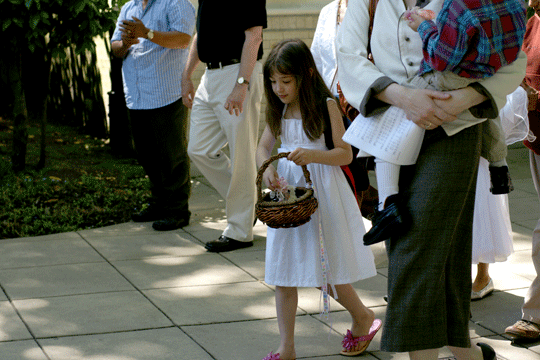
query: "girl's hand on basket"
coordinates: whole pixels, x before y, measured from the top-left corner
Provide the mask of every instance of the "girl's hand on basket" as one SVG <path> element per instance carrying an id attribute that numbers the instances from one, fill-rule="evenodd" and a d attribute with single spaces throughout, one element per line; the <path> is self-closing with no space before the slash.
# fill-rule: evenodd
<path id="1" fill-rule="evenodd" d="M 275 190 L 276 188 L 279 184 L 279 177 L 277 172 L 273 165 L 269 165 L 263 174 L 262 178 L 267 187 L 271 190 Z"/>
<path id="2" fill-rule="evenodd" d="M 287 156 L 287 159 L 294 162 L 296 165 L 301 166 L 309 164 L 313 162 L 313 151 L 311 150 L 306 149 L 302 148 L 298 148 L 293 151 Z"/>

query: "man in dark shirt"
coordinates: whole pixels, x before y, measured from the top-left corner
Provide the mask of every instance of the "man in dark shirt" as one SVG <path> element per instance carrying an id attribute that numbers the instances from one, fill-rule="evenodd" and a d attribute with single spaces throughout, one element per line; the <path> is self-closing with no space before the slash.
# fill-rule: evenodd
<path id="1" fill-rule="evenodd" d="M 231 2 L 220 0 L 199 0 L 197 23 L 197 32 L 192 43 L 188 60 L 182 78 L 182 99 L 185 105 L 192 109 L 188 153 L 192 161 L 226 201 L 227 226 L 220 238 L 206 243 L 206 249 L 211 252 L 223 252 L 252 246 L 254 211 L 256 199 L 256 172 L 255 154 L 257 144 L 260 107 L 263 91 L 262 66 L 258 61 L 262 56 L 262 31 L 267 25 L 265 0 L 247 0 L 235 1 L 233 6 Z M 207 67 L 196 93 L 191 78 L 194 71 L 199 62 L 206 63 Z M 227 145 L 229 146 L 230 158 L 221 150 Z"/>

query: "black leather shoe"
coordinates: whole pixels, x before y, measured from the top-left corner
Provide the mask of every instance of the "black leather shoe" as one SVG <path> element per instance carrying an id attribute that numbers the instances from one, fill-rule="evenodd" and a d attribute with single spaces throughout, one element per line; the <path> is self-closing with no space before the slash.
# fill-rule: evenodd
<path id="1" fill-rule="evenodd" d="M 489 168 L 491 185 L 490 192 L 495 195 L 503 194 L 507 194 L 514 190 L 514 189 L 509 173 L 507 166 L 498 167 L 494 167 L 490 166 Z"/>
<path id="2" fill-rule="evenodd" d="M 189 219 L 181 218 L 170 217 L 161 220 L 155 221 L 152 225 L 153 228 L 158 231 L 167 231 L 185 227 L 185 226 L 189 225 Z"/>
<path id="3" fill-rule="evenodd" d="M 166 216 L 164 210 L 156 205 L 150 205 L 138 213 L 135 213 L 131 215 L 132 220 L 136 222 L 145 222 L 154 221 L 162 219 Z"/>
<path id="4" fill-rule="evenodd" d="M 403 220 L 401 212 L 398 206 L 400 199 L 399 194 L 395 194 L 390 196 L 386 199 L 384 209 L 380 211 L 376 209 L 372 219 L 372 228 L 363 236 L 364 245 L 371 245 L 385 240 L 389 238 L 398 231 L 400 230 Z"/>
<path id="5" fill-rule="evenodd" d="M 216 240 L 211 241 L 205 244 L 205 248 L 210 252 L 215 252 L 217 253 L 222 252 L 226 252 L 249 247 L 254 246 L 252 241 L 247 242 L 243 242 L 235 240 L 223 235 L 222 235 Z"/>
<path id="6" fill-rule="evenodd" d="M 494 350 L 490 345 L 483 343 L 477 343 L 477 345 L 481 348 L 484 360 L 495 360 L 497 359 L 496 354 Z"/>

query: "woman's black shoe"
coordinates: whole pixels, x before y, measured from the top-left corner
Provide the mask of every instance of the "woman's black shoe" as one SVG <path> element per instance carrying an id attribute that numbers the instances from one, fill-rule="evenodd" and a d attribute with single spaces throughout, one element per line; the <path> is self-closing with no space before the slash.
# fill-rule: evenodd
<path id="1" fill-rule="evenodd" d="M 495 360 L 497 359 L 496 354 L 494 350 L 490 345 L 483 343 L 477 343 L 477 345 L 481 348 L 484 360 Z"/>

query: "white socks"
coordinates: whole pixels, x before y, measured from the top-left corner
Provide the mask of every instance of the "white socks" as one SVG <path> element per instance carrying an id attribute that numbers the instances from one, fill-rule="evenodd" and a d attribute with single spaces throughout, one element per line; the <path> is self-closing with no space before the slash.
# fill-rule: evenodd
<path id="1" fill-rule="evenodd" d="M 379 199 L 379 210 L 383 210 L 385 201 L 389 196 L 399 193 L 399 185 L 398 187 L 400 169 L 400 165 L 397 165 L 375 159 L 375 166 Z"/>

